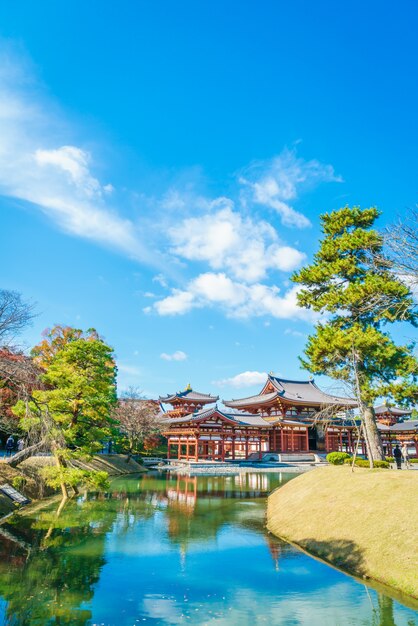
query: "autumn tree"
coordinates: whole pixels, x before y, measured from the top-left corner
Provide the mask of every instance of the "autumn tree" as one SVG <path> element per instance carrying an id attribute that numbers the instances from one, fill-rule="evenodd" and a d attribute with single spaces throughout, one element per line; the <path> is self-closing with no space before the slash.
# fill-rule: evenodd
<path id="1" fill-rule="evenodd" d="M 315 325 L 315 333 L 308 338 L 304 356 L 301 360 L 304 367 L 313 373 L 327 375 L 346 382 L 357 399 L 364 426 L 367 449 L 370 461 L 384 459 L 383 447 L 377 427 L 373 406 L 375 400 L 380 396 L 402 403 L 411 403 L 418 398 L 418 365 L 413 353 L 414 345 L 397 345 L 388 332 L 384 331 L 385 326 L 400 319 L 416 324 L 417 320 L 409 288 L 390 271 L 390 261 L 383 255 L 383 238 L 373 227 L 379 213 L 376 208 L 363 209 L 346 207 L 321 216 L 323 237 L 313 263 L 293 275 L 293 281 L 302 287 L 298 295 L 298 304 L 323 315 L 322 320 Z M 387 303 L 381 307 L 382 296 Z"/>
<path id="2" fill-rule="evenodd" d="M 46 468 L 47 480 L 51 486 L 61 486 L 64 497 L 68 495 L 68 486 L 75 487 L 80 483 L 101 483 L 106 478 L 102 474 L 80 469 L 72 464 L 73 460 L 87 459 L 102 448 L 102 440 L 109 435 L 113 422 L 111 413 L 116 400 L 116 368 L 112 350 L 92 328 L 86 332 L 68 327 L 57 326 L 48 332 L 45 339 L 31 351 L 35 364 L 43 370 L 41 378 L 45 388 L 33 391 L 30 400 L 26 402 L 21 401 L 16 404 L 13 412 L 20 417 L 22 427 L 29 432 L 38 432 L 38 438 L 47 441 L 56 461 L 56 467 Z"/>
<path id="3" fill-rule="evenodd" d="M 127 391 L 123 393 L 114 410 L 114 418 L 118 425 L 119 430 L 127 439 L 130 453 L 134 453 L 138 451 L 140 445 L 152 440 L 155 441 L 161 430 L 160 408 L 157 402 L 145 399 L 136 388 L 131 387 Z"/>

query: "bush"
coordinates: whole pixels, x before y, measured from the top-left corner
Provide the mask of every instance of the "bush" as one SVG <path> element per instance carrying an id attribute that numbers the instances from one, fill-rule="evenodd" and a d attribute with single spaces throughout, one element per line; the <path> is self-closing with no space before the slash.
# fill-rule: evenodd
<path id="1" fill-rule="evenodd" d="M 390 464 L 387 460 L 383 461 L 379 460 L 375 460 L 373 464 L 374 469 L 375 468 L 388 469 L 390 468 Z M 368 460 L 366 459 L 356 458 L 355 462 L 355 466 L 360 467 L 370 468 L 370 464 Z M 346 458 L 344 461 L 345 464 L 352 464 L 353 460 L 352 456 L 351 458 Z"/>
<path id="2" fill-rule="evenodd" d="M 410 458 L 410 463 L 418 463 L 418 458 L 412 458 L 411 460 Z"/>
<path id="3" fill-rule="evenodd" d="M 385 457 L 385 460 L 390 463 L 394 463 L 395 462 L 395 458 L 392 456 L 389 456 Z"/>
<path id="4" fill-rule="evenodd" d="M 23 489 L 27 483 L 27 479 L 23 476 L 19 475 L 14 477 L 12 481 L 12 485 L 15 489 L 19 491 Z"/>
<path id="5" fill-rule="evenodd" d="M 344 452 L 332 452 L 326 455 L 326 461 L 334 465 L 343 465 L 346 459 L 350 459 L 350 455 L 348 453 Z"/>

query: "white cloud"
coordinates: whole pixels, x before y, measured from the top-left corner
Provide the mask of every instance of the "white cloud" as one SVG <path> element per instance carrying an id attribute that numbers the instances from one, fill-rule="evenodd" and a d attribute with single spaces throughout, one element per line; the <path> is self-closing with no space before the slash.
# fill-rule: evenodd
<path id="1" fill-rule="evenodd" d="M 304 333 L 294 329 L 288 328 L 284 331 L 285 336 L 286 335 L 290 335 L 296 337 L 305 337 L 308 336 Z"/>
<path id="2" fill-rule="evenodd" d="M 256 162 L 244 171 L 238 180 L 244 187 L 242 197 L 243 203 L 253 203 L 274 209 L 281 217 L 281 221 L 285 226 L 301 228 L 310 226 L 310 222 L 307 217 L 293 208 L 290 203 L 297 200 L 301 192 L 307 189 L 312 188 L 323 182 L 341 182 L 342 178 L 335 174 L 333 167 L 315 160 L 306 161 L 296 155 L 296 151 L 285 149 L 281 154 L 269 161 Z"/>
<path id="3" fill-rule="evenodd" d="M 178 350 L 171 354 L 166 353 L 162 353 L 160 356 L 161 359 L 168 361 L 183 361 L 187 359 L 188 357 L 186 353 L 180 350 Z"/>
<path id="4" fill-rule="evenodd" d="M 229 317 L 242 318 L 248 318 L 268 315 L 280 319 L 302 319 L 310 321 L 316 318 L 311 312 L 301 308 L 297 304 L 297 297 L 298 287 L 289 288 L 282 296 L 277 286 L 270 286 L 259 283 L 249 285 L 232 280 L 223 273 L 213 273 L 209 272 L 200 275 L 189 282 L 185 290 L 173 289 L 171 295 L 154 303 L 153 307 L 147 307 L 144 311 L 148 313 L 154 310 L 161 316 L 170 315 L 182 315 L 195 308 L 206 307 L 217 307 L 224 311 Z"/>
<path id="5" fill-rule="evenodd" d="M 104 186 L 91 172 L 92 158 L 89 152 L 82 147 L 61 141 L 72 133 L 57 111 L 57 107 L 45 98 L 33 79 L 31 71 L 5 51 L 0 50 L 0 194 L 31 203 L 49 217 L 63 230 L 71 234 L 98 242 L 113 247 L 139 260 L 150 260 L 150 255 L 143 246 L 132 222 L 122 217 L 107 204 L 106 198 L 114 187 L 108 183 Z"/>
<path id="6" fill-rule="evenodd" d="M 199 217 L 186 218 L 177 226 L 170 228 L 168 234 L 173 244 L 172 253 L 192 261 L 206 261 L 213 270 L 224 270 L 237 279 L 247 282 L 253 282 L 263 279 L 269 270 L 291 271 L 299 267 L 307 255 L 294 248 L 280 243 L 277 232 L 268 222 L 261 220 L 257 222 L 233 210 L 233 202 L 225 198 L 220 198 L 211 205 L 218 210 Z"/>
<path id="7" fill-rule="evenodd" d="M 227 386 L 238 388 L 242 388 L 249 387 L 257 385 L 261 385 L 265 383 L 268 375 L 264 372 L 252 371 L 246 371 L 229 378 L 227 378 L 216 381 L 212 381 L 212 384 L 222 387 Z"/>
<path id="8" fill-rule="evenodd" d="M 141 375 L 141 371 L 139 367 L 130 365 L 128 364 L 120 363 L 120 361 L 117 365 L 118 369 L 118 371 L 124 374 L 126 374 L 130 376 L 139 376 Z"/>

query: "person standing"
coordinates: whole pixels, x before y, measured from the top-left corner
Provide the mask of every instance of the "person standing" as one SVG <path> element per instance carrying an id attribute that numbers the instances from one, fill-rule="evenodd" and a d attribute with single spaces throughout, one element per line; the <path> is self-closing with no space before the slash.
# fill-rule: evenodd
<path id="1" fill-rule="evenodd" d="M 402 469 L 401 467 L 402 457 L 402 453 L 398 445 L 396 445 L 393 451 L 393 456 L 394 456 L 397 468 L 398 469 Z"/>
<path id="2" fill-rule="evenodd" d="M 19 452 L 23 450 L 25 446 L 25 443 L 23 438 L 20 438 L 17 443 L 17 451 Z"/>
<path id="3" fill-rule="evenodd" d="M 401 450 L 402 456 L 405 466 L 406 469 L 409 469 L 410 465 L 409 460 L 409 456 L 408 447 L 406 443 L 403 443 Z"/>
<path id="4" fill-rule="evenodd" d="M 15 445 L 14 439 L 11 434 L 7 439 L 6 444 L 6 456 L 11 456 Z"/>

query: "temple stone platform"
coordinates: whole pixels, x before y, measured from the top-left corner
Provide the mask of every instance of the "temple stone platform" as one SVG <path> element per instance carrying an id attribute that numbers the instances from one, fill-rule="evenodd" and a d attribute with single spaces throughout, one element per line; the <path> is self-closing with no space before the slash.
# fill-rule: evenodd
<path id="1" fill-rule="evenodd" d="M 237 474 L 249 472 L 305 472 L 325 463 L 325 460 L 316 454 L 309 454 L 297 453 L 291 454 L 263 453 L 260 459 L 258 455 L 252 455 L 246 459 L 242 459 L 226 461 L 205 461 L 177 460 L 173 459 L 165 461 L 164 465 L 160 464 L 158 469 L 180 473 L 185 473 L 190 475 L 205 474 L 220 475 Z"/>

